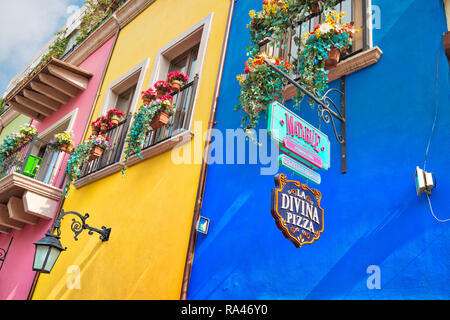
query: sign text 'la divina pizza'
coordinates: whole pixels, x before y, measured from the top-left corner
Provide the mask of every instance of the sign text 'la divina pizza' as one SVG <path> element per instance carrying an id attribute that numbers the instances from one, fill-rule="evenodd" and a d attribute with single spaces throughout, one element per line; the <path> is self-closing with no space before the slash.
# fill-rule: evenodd
<path id="1" fill-rule="evenodd" d="M 271 212 L 276 222 L 277 227 L 281 230 L 284 236 L 291 241 L 296 247 L 300 247 L 305 244 L 311 244 L 319 238 L 324 229 L 324 211 L 320 205 L 322 195 L 318 190 L 309 188 L 308 186 L 298 181 L 290 180 L 283 174 L 279 174 L 275 176 L 275 182 L 277 189 L 272 189 L 272 207 Z"/>

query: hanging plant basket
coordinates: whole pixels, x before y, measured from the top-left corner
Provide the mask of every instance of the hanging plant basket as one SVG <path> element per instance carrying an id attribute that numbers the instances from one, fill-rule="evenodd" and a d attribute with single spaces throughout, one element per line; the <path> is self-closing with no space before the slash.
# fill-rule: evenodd
<path id="1" fill-rule="evenodd" d="M 335 67 L 339 62 L 341 53 L 339 49 L 335 47 L 332 47 L 328 53 L 328 57 L 325 62 L 325 68 L 327 69 L 331 69 Z"/>
<path id="2" fill-rule="evenodd" d="M 163 111 L 160 111 L 162 112 L 157 113 L 153 119 L 150 125 L 154 131 L 164 126 L 169 123 L 170 117 L 171 116 L 167 113 Z"/>

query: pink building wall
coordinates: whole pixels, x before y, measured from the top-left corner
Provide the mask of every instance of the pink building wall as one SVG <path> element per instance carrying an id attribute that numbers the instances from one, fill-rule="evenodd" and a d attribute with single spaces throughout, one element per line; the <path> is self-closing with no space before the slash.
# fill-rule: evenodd
<path id="1" fill-rule="evenodd" d="M 9 235 L 0 234 L 0 248 L 7 249 L 11 236 L 13 239 L 10 248 L 2 267 L 0 271 L 0 300 L 20 300 L 27 299 L 35 274 L 32 268 L 35 246 L 32 244 L 42 238 L 51 225 L 53 221 L 44 220 L 40 219 L 36 225 L 30 225 L 26 224 L 22 230 L 13 230 Z M 112 45 L 114 41 L 114 36 L 81 63 L 78 67 L 88 71 L 93 74 L 85 91 L 81 91 L 77 97 L 70 99 L 68 103 L 60 107 L 60 109 L 48 117 L 42 122 L 33 121 L 32 124 L 37 128 L 38 134 L 49 128 L 78 107 L 76 118 L 72 130 L 74 134 L 74 142 L 76 146 L 81 141 L 85 128 L 88 123 L 91 109 L 98 90 L 105 65 Z M 63 174 L 68 157 L 66 156 L 61 166 L 61 171 Z M 59 187 L 61 179 L 57 179 L 53 185 Z"/>

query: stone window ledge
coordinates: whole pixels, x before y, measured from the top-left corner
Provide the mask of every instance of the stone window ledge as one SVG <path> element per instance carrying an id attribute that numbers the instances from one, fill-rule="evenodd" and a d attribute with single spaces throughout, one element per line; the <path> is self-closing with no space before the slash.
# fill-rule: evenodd
<path id="1" fill-rule="evenodd" d="M 127 163 L 127 167 L 129 167 L 170 150 L 174 148 L 182 145 L 191 141 L 194 136 L 194 132 L 185 130 L 166 140 L 156 144 L 155 145 L 141 151 L 142 159 L 134 155 L 129 158 Z M 86 185 L 99 180 L 105 177 L 110 175 L 121 171 L 123 166 L 123 161 L 112 164 L 109 166 L 73 182 L 73 185 L 78 189 Z"/>
<path id="2" fill-rule="evenodd" d="M 336 67 L 331 70 L 328 76 L 330 82 L 340 78 L 341 77 L 358 71 L 374 64 L 377 63 L 383 53 L 381 49 L 377 45 L 376 47 L 366 50 L 340 62 Z M 285 100 L 289 100 L 297 94 L 294 85 L 288 85 L 284 92 L 284 96 Z"/>

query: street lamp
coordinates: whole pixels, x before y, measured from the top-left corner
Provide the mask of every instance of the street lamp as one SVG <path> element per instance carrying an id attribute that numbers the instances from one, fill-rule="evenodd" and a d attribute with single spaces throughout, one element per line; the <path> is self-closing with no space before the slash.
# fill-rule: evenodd
<path id="1" fill-rule="evenodd" d="M 72 211 L 64 212 L 63 209 L 61 214 L 54 222 L 43 238 L 33 244 L 35 245 L 35 255 L 33 265 L 33 271 L 37 271 L 43 273 L 50 273 L 61 252 L 67 250 L 62 245 L 60 241 L 61 229 L 60 231 L 61 221 L 67 214 L 75 214 L 81 221 L 77 221 L 74 217 L 72 220 L 71 229 L 75 234 L 74 239 L 77 240 L 78 235 L 85 229 L 89 229 L 88 233 L 91 235 L 95 232 L 100 234 L 100 239 L 104 242 L 109 240 L 111 229 L 103 226 L 101 230 L 91 227 L 87 224 L 85 222 L 89 215 L 87 213 L 83 216 L 76 212 Z M 57 230 L 55 235 L 52 230 Z"/>

